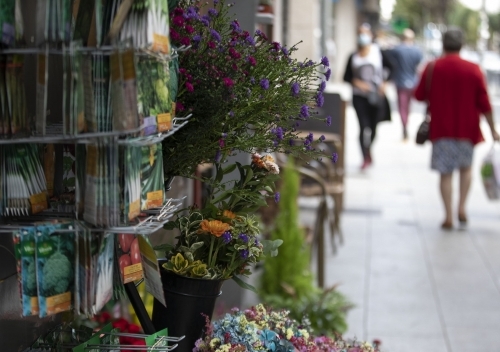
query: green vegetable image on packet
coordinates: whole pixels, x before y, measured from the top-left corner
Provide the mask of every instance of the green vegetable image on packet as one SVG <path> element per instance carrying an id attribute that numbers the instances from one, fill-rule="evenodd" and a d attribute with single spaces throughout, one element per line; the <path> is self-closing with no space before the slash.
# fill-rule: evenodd
<path id="1" fill-rule="evenodd" d="M 50 224 L 37 226 L 35 239 L 36 243 L 36 260 L 40 317 L 56 314 L 60 312 L 70 310 L 72 306 L 73 297 L 75 256 L 75 233 L 72 225 L 66 223 L 64 224 Z"/>
<path id="2" fill-rule="evenodd" d="M 35 243 L 35 233 L 34 228 L 21 229 L 21 238 L 20 243 L 21 249 L 20 253 L 21 259 L 22 298 L 22 312 L 23 316 L 39 315 L 39 308 L 37 288 L 36 260 L 35 251 L 36 248 Z"/>

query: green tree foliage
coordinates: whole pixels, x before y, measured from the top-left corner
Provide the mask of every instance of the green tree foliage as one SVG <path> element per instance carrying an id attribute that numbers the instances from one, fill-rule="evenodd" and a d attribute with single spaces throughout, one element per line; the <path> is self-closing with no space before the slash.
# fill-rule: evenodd
<path id="1" fill-rule="evenodd" d="M 416 32 L 420 32 L 427 22 L 444 23 L 446 22 L 447 13 L 451 10 L 456 3 L 456 0 L 397 0 L 393 12 L 393 18 L 400 18 L 408 21 L 410 28 L 413 28 Z"/>
<path id="2" fill-rule="evenodd" d="M 300 181 L 298 173 L 293 169 L 294 163 L 290 157 L 288 163 L 282 174 L 282 186 L 281 199 L 279 205 L 279 213 L 276 219 L 275 228 L 271 234 L 271 240 L 282 239 L 283 243 L 279 250 L 279 255 L 275 257 L 266 259 L 264 265 L 264 272 L 262 276 L 262 283 L 261 290 L 262 294 L 267 295 L 275 294 L 282 295 L 288 295 L 285 287 L 292 287 L 297 296 L 303 296 L 310 292 L 313 287 L 313 278 L 309 268 L 310 258 L 310 249 L 306 244 L 303 229 L 300 228 L 298 221 L 299 211 L 297 201 L 299 193 L 299 187 Z"/>
<path id="3" fill-rule="evenodd" d="M 478 12 L 466 7 L 459 3 L 456 3 L 453 7 L 452 11 L 449 12 L 448 19 L 448 24 L 453 25 L 460 27 L 464 31 L 466 38 L 466 43 L 471 46 L 475 47 L 476 43 L 479 38 L 479 32 L 480 18 Z"/>

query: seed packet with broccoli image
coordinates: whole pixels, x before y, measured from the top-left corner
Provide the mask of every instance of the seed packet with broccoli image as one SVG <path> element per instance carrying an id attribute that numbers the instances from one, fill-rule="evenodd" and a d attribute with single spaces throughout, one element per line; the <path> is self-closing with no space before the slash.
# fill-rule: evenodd
<path id="1" fill-rule="evenodd" d="M 36 257 L 35 253 L 36 249 L 35 240 L 35 229 L 32 227 L 28 227 L 21 230 L 21 238 L 20 240 L 21 250 L 20 254 L 21 258 L 21 271 L 22 293 L 22 315 L 24 316 L 39 315 L 39 308 L 37 288 Z"/>
<path id="2" fill-rule="evenodd" d="M 97 314 L 112 297 L 113 293 L 114 251 L 115 238 L 113 234 L 107 232 L 102 239 L 99 248 L 97 259 L 96 275 L 95 279 L 96 283 L 96 291 L 95 302 L 92 313 Z"/>
<path id="3" fill-rule="evenodd" d="M 56 314 L 60 312 L 72 309 L 74 285 L 75 249 L 75 235 L 74 226 L 67 223 L 61 224 L 48 224 L 36 227 L 36 260 L 38 291 L 40 311 L 40 317 Z"/>
<path id="4" fill-rule="evenodd" d="M 161 207 L 164 202 L 164 183 L 163 160 L 163 155 L 161 145 L 156 145 L 141 147 L 142 156 L 141 159 L 141 210 L 146 210 Z"/>

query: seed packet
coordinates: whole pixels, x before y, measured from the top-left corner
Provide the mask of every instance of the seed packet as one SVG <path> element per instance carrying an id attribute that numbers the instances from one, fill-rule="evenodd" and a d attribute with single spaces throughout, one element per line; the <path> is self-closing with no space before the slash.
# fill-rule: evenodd
<path id="1" fill-rule="evenodd" d="M 87 47 L 87 42 L 90 36 L 91 29 L 93 21 L 94 13 L 95 0 L 88 0 L 82 1 L 80 0 L 75 21 L 75 24 L 73 32 L 73 40 L 81 40 L 83 45 Z"/>
<path id="2" fill-rule="evenodd" d="M 75 41 L 71 43 L 71 69 L 73 81 L 72 83 L 73 89 L 70 118 L 70 134 L 77 134 L 85 132 L 85 104 L 84 81 L 82 67 L 83 58 L 81 53 L 82 41 Z"/>
<path id="3" fill-rule="evenodd" d="M 132 234 L 118 234 L 117 255 L 121 276 L 123 284 L 136 281 L 142 279 L 144 276 L 138 239 L 136 235 Z"/>
<path id="4" fill-rule="evenodd" d="M 124 149 L 124 203 L 125 224 L 139 216 L 141 208 L 141 159 L 142 157 L 141 148 L 132 146 L 126 146 Z"/>
<path id="5" fill-rule="evenodd" d="M 107 233 L 102 238 L 99 250 L 97 262 L 96 281 L 96 293 L 95 304 L 93 308 L 94 314 L 97 314 L 112 297 L 113 291 L 114 251 L 115 238 L 113 234 Z"/>
<path id="6" fill-rule="evenodd" d="M 0 55 L 0 137 L 4 136 L 8 136 L 10 133 L 9 117 L 8 110 L 8 105 L 6 85 L 6 75 L 7 55 Z"/>
<path id="7" fill-rule="evenodd" d="M 150 146 L 141 147 L 142 158 L 141 159 L 141 210 L 146 210 L 163 206 L 165 192 L 164 191 L 163 155 L 161 145 L 154 144 Z"/>
<path id="8" fill-rule="evenodd" d="M 85 189 L 84 212 L 83 216 L 84 220 L 93 225 L 97 225 L 97 204 L 99 176 L 99 149 L 97 145 L 92 144 L 87 146 L 86 157 L 87 155 L 86 164 L 86 174 L 85 181 L 86 179 Z"/>
<path id="9" fill-rule="evenodd" d="M 24 316 L 39 315 L 39 305 L 37 287 L 36 255 L 35 252 L 36 248 L 35 241 L 35 229 L 31 227 L 32 228 L 26 228 L 21 230 L 21 237 L 20 241 L 21 247 L 21 271 L 22 293 L 22 315 Z"/>
<path id="10" fill-rule="evenodd" d="M 82 223 L 78 223 L 79 230 L 77 234 L 78 259 L 76 269 L 78 283 L 76 287 L 78 288 L 75 295 L 78 297 L 75 301 L 75 312 L 82 314 L 88 314 L 87 299 L 88 285 L 89 283 L 87 279 L 88 276 L 90 252 L 89 243 L 90 230 Z"/>
<path id="11" fill-rule="evenodd" d="M 8 107 L 7 114 L 9 118 L 10 132 L 11 135 L 26 135 L 30 130 L 30 122 L 27 118 L 26 105 L 26 97 L 24 81 L 24 57 L 21 55 L 12 55 L 7 58 L 5 77 Z"/>
<path id="12" fill-rule="evenodd" d="M 73 225 L 66 224 L 50 224 L 37 226 L 35 239 L 36 245 L 36 257 L 37 281 L 40 311 L 39 312 L 40 317 L 56 314 L 71 309 L 73 304 L 74 287 L 75 257 L 75 233 Z"/>
<path id="13" fill-rule="evenodd" d="M 141 254 L 146 288 L 146 290 L 150 293 L 160 302 L 165 306 L 166 306 L 165 298 L 163 290 L 163 286 L 160 273 L 160 269 L 158 263 L 158 259 L 156 253 L 148 239 L 143 235 L 138 236 L 139 246 Z"/>
<path id="14" fill-rule="evenodd" d="M 169 19 L 168 2 L 160 0 L 151 0 L 148 16 L 152 16 L 152 21 L 147 21 L 147 40 L 148 46 L 151 50 L 165 54 L 170 54 L 169 25 Z"/>
<path id="15" fill-rule="evenodd" d="M 87 127 L 87 132 L 98 132 L 96 117 L 95 97 L 93 84 L 92 69 L 93 58 L 89 55 L 82 57 L 82 65 L 81 69 L 82 75 L 82 80 L 84 100 L 84 113 L 85 123 Z"/>

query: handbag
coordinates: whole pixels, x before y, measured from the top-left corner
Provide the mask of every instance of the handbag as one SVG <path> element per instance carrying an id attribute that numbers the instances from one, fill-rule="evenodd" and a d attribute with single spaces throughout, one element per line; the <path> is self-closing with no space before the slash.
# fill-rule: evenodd
<path id="1" fill-rule="evenodd" d="M 430 123 L 431 118 L 430 109 L 430 103 L 429 98 L 430 88 L 434 66 L 435 62 L 431 62 L 429 65 L 426 77 L 426 97 L 427 107 L 425 117 L 419 126 L 416 136 L 416 144 L 422 145 L 429 139 Z"/>

